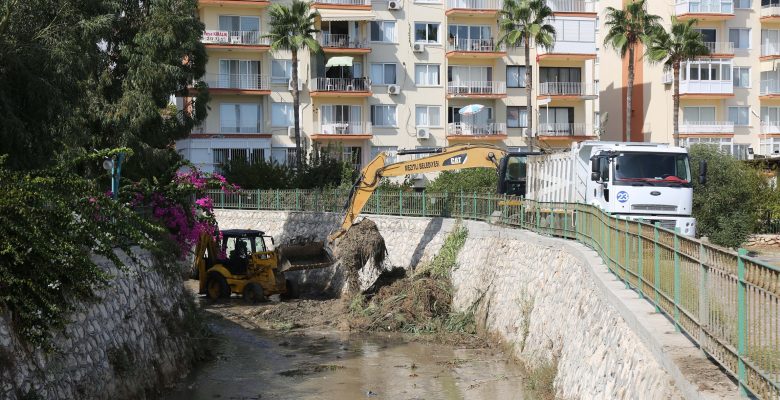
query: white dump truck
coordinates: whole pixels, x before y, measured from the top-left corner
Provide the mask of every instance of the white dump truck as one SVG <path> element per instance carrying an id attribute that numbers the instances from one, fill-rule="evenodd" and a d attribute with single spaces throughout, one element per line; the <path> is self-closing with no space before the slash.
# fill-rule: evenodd
<path id="1" fill-rule="evenodd" d="M 650 223 L 658 222 L 662 227 L 669 229 L 679 228 L 680 233 L 687 236 L 695 236 L 696 222 L 692 215 L 692 180 L 687 149 L 663 144 L 586 141 L 572 144 L 571 151 L 529 156 L 528 161 L 526 198 L 542 202 L 577 202 L 594 205 L 611 214 L 630 219 L 642 219 Z M 706 163 L 700 167 L 701 174 L 698 178 L 701 183 L 706 182 Z"/>

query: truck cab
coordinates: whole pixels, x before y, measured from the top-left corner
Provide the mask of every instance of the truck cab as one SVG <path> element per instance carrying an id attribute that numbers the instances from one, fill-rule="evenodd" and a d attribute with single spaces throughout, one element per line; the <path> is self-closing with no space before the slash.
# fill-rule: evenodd
<path id="1" fill-rule="evenodd" d="M 598 207 L 611 214 L 632 219 L 642 219 L 669 229 L 678 228 L 680 233 L 687 236 L 694 236 L 696 227 L 695 219 L 691 217 L 692 209 L 692 179 L 687 149 L 663 144 L 607 142 L 583 142 L 572 146 L 572 153 L 576 155 L 576 189 L 579 200 Z"/>

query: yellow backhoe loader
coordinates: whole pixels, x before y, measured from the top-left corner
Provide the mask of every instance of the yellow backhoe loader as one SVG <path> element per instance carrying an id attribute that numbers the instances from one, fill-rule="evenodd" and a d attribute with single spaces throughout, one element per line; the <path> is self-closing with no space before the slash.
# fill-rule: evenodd
<path id="1" fill-rule="evenodd" d="M 273 238 L 257 230 L 232 229 L 220 231 L 219 240 L 208 234 L 202 234 L 196 246 L 192 277 L 199 280 L 199 294 L 205 294 L 213 300 L 228 298 L 234 293 L 243 295 L 244 300 L 250 303 L 260 302 L 270 295 L 278 294 L 290 298 L 298 297 L 297 282 L 285 278 L 285 271 L 319 268 L 331 265 L 333 261 L 321 243 L 291 244 L 275 249 L 268 249 L 265 239 L 269 239 L 273 246 Z"/>
<path id="2" fill-rule="evenodd" d="M 498 173 L 498 182 L 497 193 L 524 196 L 526 188 L 526 164 L 527 156 L 541 154 L 537 152 L 509 152 L 493 145 L 472 145 L 468 144 L 434 149 L 418 149 L 398 152 L 399 155 L 410 154 L 435 154 L 421 158 L 385 165 L 387 155 L 383 152 L 378 155 L 362 169 L 359 178 L 353 186 L 345 208 L 343 221 L 340 227 L 329 236 L 328 240 L 331 244 L 349 230 L 367 202 L 379 185 L 382 178 L 424 173 L 473 168 L 495 168 Z"/>

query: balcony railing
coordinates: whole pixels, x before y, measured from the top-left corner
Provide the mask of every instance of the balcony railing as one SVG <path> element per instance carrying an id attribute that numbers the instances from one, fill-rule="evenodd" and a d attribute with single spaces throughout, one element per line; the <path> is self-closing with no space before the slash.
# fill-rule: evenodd
<path id="1" fill-rule="evenodd" d="M 734 54 L 734 42 L 704 42 L 705 48 L 706 46 L 711 54 Z"/>
<path id="2" fill-rule="evenodd" d="M 760 95 L 780 95 L 780 80 L 762 80 L 760 83 Z"/>
<path id="3" fill-rule="evenodd" d="M 336 122 L 320 123 L 320 125 L 318 133 L 324 135 L 368 135 L 372 134 L 372 124 L 369 122 L 344 121 L 340 122 Z"/>
<path id="4" fill-rule="evenodd" d="M 553 12 L 584 12 L 591 13 L 595 12 L 595 5 L 593 1 L 573 0 L 548 0 L 547 5 L 551 8 Z"/>
<path id="5" fill-rule="evenodd" d="M 351 92 L 367 92 L 371 90 L 370 80 L 367 78 L 325 78 L 321 77 L 312 79 L 311 88 L 312 91 L 323 91 L 330 92 L 328 91 Z"/>
<path id="6" fill-rule="evenodd" d="M 207 83 L 210 88 L 219 89 L 261 90 L 270 90 L 270 79 L 268 76 L 264 76 L 257 74 L 206 74 L 204 81 Z"/>
<path id="7" fill-rule="evenodd" d="M 506 47 L 502 44 L 496 48 L 496 42 L 492 38 L 488 39 L 448 39 L 447 51 L 472 52 L 489 52 L 506 51 Z"/>
<path id="8" fill-rule="evenodd" d="M 729 121 L 702 121 L 700 122 L 683 122 L 680 126 L 680 133 L 694 134 L 697 133 L 734 133 L 734 123 Z"/>
<path id="9" fill-rule="evenodd" d="M 761 13 L 761 17 L 769 17 L 780 16 L 780 5 L 776 4 L 772 4 L 768 5 L 762 6 Z"/>
<path id="10" fill-rule="evenodd" d="M 356 37 L 351 37 L 346 34 L 321 34 L 320 39 L 320 43 L 322 47 L 339 48 L 345 49 L 356 48 L 366 48 L 367 46 L 365 40 L 361 40 Z"/>
<path id="11" fill-rule="evenodd" d="M 540 123 L 538 129 L 538 136 L 595 136 L 594 126 L 592 124 L 580 123 Z"/>
<path id="12" fill-rule="evenodd" d="M 503 0 L 448 0 L 447 5 L 449 9 L 463 9 L 486 10 L 499 10 L 503 8 Z"/>
<path id="13" fill-rule="evenodd" d="M 205 30 L 202 40 L 203 43 L 223 44 L 242 45 L 270 45 L 270 39 L 263 37 L 263 33 L 256 31 L 234 31 L 212 30 Z"/>
<path id="14" fill-rule="evenodd" d="M 314 4 L 320 4 L 339 5 L 362 6 L 371 6 L 371 0 L 314 0 Z"/>
<path id="15" fill-rule="evenodd" d="M 662 83 L 665 84 L 672 84 L 673 82 L 673 70 L 669 69 L 664 69 L 664 70 L 662 78 Z"/>
<path id="16" fill-rule="evenodd" d="M 451 95 L 489 95 L 506 94 L 506 83 L 501 81 L 462 81 L 460 82 L 449 82 L 447 88 L 447 93 Z"/>
<path id="17" fill-rule="evenodd" d="M 540 84 L 539 94 L 543 95 L 560 96 L 577 96 L 594 95 L 594 86 L 591 84 L 585 84 L 578 82 L 544 82 Z"/>
<path id="18" fill-rule="evenodd" d="M 729 79 L 730 80 L 680 80 L 680 94 L 721 94 L 726 95 L 734 93 L 733 86 L 733 80 Z"/>
<path id="19" fill-rule="evenodd" d="M 557 38 L 553 48 L 551 49 L 547 49 L 541 46 L 537 46 L 537 51 L 539 55 L 548 54 L 568 54 L 591 55 L 595 55 L 597 52 L 596 47 L 595 34 L 593 37 L 593 41 L 566 41 L 559 37 Z M 558 34 L 562 36 L 562 32 Z"/>
<path id="20" fill-rule="evenodd" d="M 761 133 L 764 134 L 780 134 L 780 121 L 765 121 L 761 122 Z"/>
<path id="21" fill-rule="evenodd" d="M 764 43 L 761 47 L 761 56 L 776 56 L 780 55 L 780 43 Z"/>
<path id="22" fill-rule="evenodd" d="M 496 123 L 474 124 L 461 122 L 459 123 L 447 123 L 447 136 L 495 136 L 506 135 L 506 123 Z"/>
<path id="23" fill-rule="evenodd" d="M 704 14 L 733 14 L 734 12 L 733 1 L 714 1 L 710 0 L 698 1 L 687 1 L 678 1 L 675 7 L 676 15 L 691 14 L 695 14 L 699 13 Z"/>

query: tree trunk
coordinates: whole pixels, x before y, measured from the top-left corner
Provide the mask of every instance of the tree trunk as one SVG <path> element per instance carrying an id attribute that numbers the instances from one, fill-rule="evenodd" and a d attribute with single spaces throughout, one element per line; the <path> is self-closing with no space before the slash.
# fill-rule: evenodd
<path id="1" fill-rule="evenodd" d="M 673 124 L 674 146 L 680 146 L 679 133 L 679 109 L 680 105 L 679 90 L 679 84 L 680 62 L 678 61 L 673 64 L 673 108 L 674 106 L 673 115 Z"/>
<path id="2" fill-rule="evenodd" d="M 294 130 L 296 149 L 296 167 L 298 171 L 302 171 L 302 153 L 300 127 L 300 102 L 298 80 L 299 82 L 298 73 L 298 54 L 297 50 L 292 50 L 292 81 L 294 125 Z"/>
<path id="3" fill-rule="evenodd" d="M 632 108 L 632 102 L 634 78 L 634 57 L 635 55 L 634 44 L 629 44 L 629 54 L 628 77 L 628 90 L 626 100 L 626 118 L 625 125 L 626 125 L 625 132 L 626 130 L 625 142 L 630 142 L 631 138 Z"/>
<path id="4" fill-rule="evenodd" d="M 534 114 L 532 104 L 532 75 L 530 59 L 530 38 L 526 37 L 524 50 L 525 54 L 525 69 L 526 75 L 525 79 L 527 98 L 527 133 L 528 139 L 527 143 L 532 151 L 534 146 L 533 141 L 533 116 Z"/>

